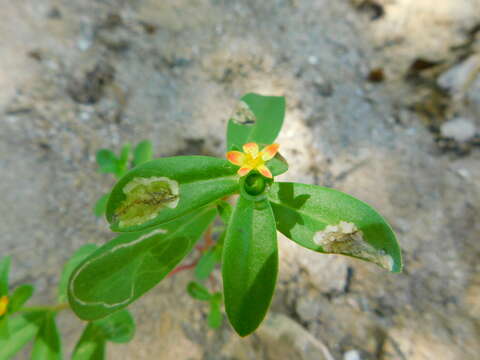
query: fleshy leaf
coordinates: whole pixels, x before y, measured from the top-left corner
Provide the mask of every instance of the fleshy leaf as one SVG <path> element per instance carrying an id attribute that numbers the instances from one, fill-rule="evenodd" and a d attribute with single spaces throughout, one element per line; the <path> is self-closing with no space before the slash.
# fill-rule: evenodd
<path id="1" fill-rule="evenodd" d="M 323 253 L 335 253 L 349 256 L 372 262 L 393 272 L 400 272 L 402 267 L 401 252 L 394 233 L 388 224 L 371 206 L 349 195 L 333 189 L 312 185 L 279 182 L 272 185 L 268 195 L 276 219 L 277 229 L 289 238 L 306 248 Z"/>
<path id="2" fill-rule="evenodd" d="M 34 291 L 34 287 L 32 285 L 24 284 L 26 285 L 21 285 L 16 288 L 10 298 L 9 308 L 8 309 L 9 313 L 13 313 L 18 311 L 31 297 L 32 296 Z"/>
<path id="3" fill-rule="evenodd" d="M 210 304 L 210 311 L 208 315 L 207 321 L 209 326 L 214 329 L 216 329 L 221 326 L 222 320 L 222 315 L 219 302 L 211 301 Z"/>
<path id="4" fill-rule="evenodd" d="M 192 298 L 202 301 L 209 301 L 211 297 L 211 296 L 208 290 L 202 285 L 196 282 L 190 282 L 187 287 L 187 291 Z"/>
<path id="5" fill-rule="evenodd" d="M 104 360 L 106 351 L 106 340 L 103 338 L 101 329 L 95 326 L 94 322 L 90 322 L 85 328 L 79 340 L 76 345 L 72 356 L 72 360 Z"/>
<path id="6" fill-rule="evenodd" d="M 67 262 L 64 267 L 59 284 L 58 293 L 58 302 L 62 303 L 68 300 L 68 282 L 70 277 L 72 273 L 79 264 L 97 249 L 97 245 L 93 244 L 85 244 L 74 252 L 72 256 Z"/>
<path id="7" fill-rule="evenodd" d="M 109 193 L 102 195 L 97 201 L 94 208 L 94 212 L 95 216 L 100 217 L 104 215 L 106 211 L 106 207 L 109 195 Z"/>
<path id="8" fill-rule="evenodd" d="M 0 317 L 0 340 L 7 339 L 10 337 L 10 333 L 9 316 L 6 314 Z"/>
<path id="9" fill-rule="evenodd" d="M 238 178 L 235 174 L 237 168 L 224 159 L 203 156 L 181 156 L 177 157 L 156 159 L 138 166 L 125 175 L 113 188 L 107 204 L 107 217 L 113 231 L 128 232 L 142 230 L 165 223 L 194 210 L 238 191 Z"/>
<path id="10" fill-rule="evenodd" d="M 98 320 L 94 321 L 93 324 L 101 330 L 102 334 L 101 336 L 106 340 L 116 343 L 126 343 L 132 340 L 134 336 L 135 332 L 135 322 L 132 316 L 128 310 L 122 310 L 108 316 L 108 317 Z"/>
<path id="11" fill-rule="evenodd" d="M 195 274 L 196 278 L 200 280 L 204 280 L 208 278 L 211 273 L 214 269 L 218 261 L 218 257 L 216 252 L 217 246 L 204 252 L 200 259 L 195 267 Z"/>
<path id="12" fill-rule="evenodd" d="M 153 156 L 153 148 L 152 144 L 149 140 L 145 140 L 137 144 L 137 145 L 134 151 L 134 161 L 133 159 L 134 166 L 137 166 L 149 161 L 152 160 Z"/>
<path id="13" fill-rule="evenodd" d="M 11 257 L 9 256 L 5 256 L 0 262 L 0 296 L 8 295 L 9 285 L 9 274 L 11 261 Z"/>
<path id="14" fill-rule="evenodd" d="M 288 171 L 289 166 L 286 160 L 278 153 L 277 153 L 275 157 L 267 162 L 266 165 L 271 172 L 273 176 L 277 176 L 282 174 Z"/>
<path id="15" fill-rule="evenodd" d="M 34 338 L 39 329 L 41 321 L 45 316 L 45 312 L 33 312 L 10 317 L 9 325 L 11 336 L 7 339 L 0 339 L 0 359 L 10 359 L 33 338 Z"/>
<path id="16" fill-rule="evenodd" d="M 72 360 L 100 360 L 105 358 L 106 341 L 118 343 L 127 343 L 133 339 L 135 332 L 135 323 L 131 314 L 126 309 L 115 313 L 103 319 L 97 320 L 89 323 L 84 330 L 81 337 L 75 347 Z"/>
<path id="17" fill-rule="evenodd" d="M 96 160 L 99 166 L 102 173 L 116 173 L 118 160 L 117 156 L 110 150 L 108 149 L 102 149 L 96 152 Z"/>
<path id="18" fill-rule="evenodd" d="M 57 313 L 46 313 L 34 342 L 31 359 L 34 360 L 58 360 L 62 359 L 62 348 L 61 341 L 55 318 Z"/>
<path id="19" fill-rule="evenodd" d="M 130 157 L 131 151 L 131 146 L 128 142 L 122 148 L 119 159 L 118 158 L 117 166 L 115 174 L 117 178 L 119 178 L 124 175 L 127 171 L 128 169 L 128 165 Z"/>
<path id="20" fill-rule="evenodd" d="M 124 233 L 98 249 L 78 266 L 70 278 L 68 291 L 70 304 L 75 313 L 81 318 L 87 320 L 95 320 L 110 314 L 128 305 L 149 290 L 159 282 L 189 253 L 198 239 L 215 217 L 217 211 L 212 207 L 207 207 L 165 224 L 152 230 L 134 233 Z"/>
<path id="21" fill-rule="evenodd" d="M 224 224 L 228 224 L 230 218 L 233 211 L 233 207 L 226 201 L 222 200 L 217 203 L 217 210 Z"/>
<path id="22" fill-rule="evenodd" d="M 280 132 L 283 122 L 285 114 L 285 97 L 263 96 L 258 94 L 250 93 L 243 96 L 237 108 L 228 123 L 227 130 L 227 149 L 231 150 L 235 148 L 240 149 L 245 143 L 254 142 L 261 144 L 272 144 Z"/>
<path id="23" fill-rule="evenodd" d="M 259 325 L 265 316 L 271 301 L 275 286 L 278 268 L 278 258 L 275 222 L 270 204 L 267 200 L 253 201 L 240 197 L 232 215 L 225 239 L 223 255 L 223 265 L 222 269 L 226 312 L 231 324 L 239 335 L 245 336 L 253 332 Z"/>

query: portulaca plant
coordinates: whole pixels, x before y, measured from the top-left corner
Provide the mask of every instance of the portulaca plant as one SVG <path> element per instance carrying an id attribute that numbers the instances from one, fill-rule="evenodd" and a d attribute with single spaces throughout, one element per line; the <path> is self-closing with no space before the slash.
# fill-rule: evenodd
<path id="1" fill-rule="evenodd" d="M 372 262 L 392 272 L 400 272 L 402 264 L 400 250 L 391 227 L 373 208 L 363 202 L 339 191 L 319 186 L 287 182 L 276 182 L 274 178 L 288 170 L 287 162 L 279 153 L 280 145 L 275 142 L 283 123 L 285 111 L 285 98 L 246 94 L 228 123 L 226 159 L 203 156 L 182 156 L 157 159 L 143 163 L 121 177 L 112 189 L 106 207 L 106 216 L 112 230 L 122 234 L 87 257 L 74 271 L 69 283 L 69 303 L 79 317 L 86 320 L 99 319 L 127 306 L 144 294 L 164 278 L 192 251 L 197 241 L 220 213 L 225 225 L 225 232 L 219 236 L 218 254 L 221 261 L 225 309 L 230 323 L 239 335 L 245 336 L 253 332 L 261 323 L 268 309 L 274 292 L 278 269 L 277 230 L 303 247 L 321 253 L 341 254 Z M 225 199 L 238 195 L 233 209 Z"/>
<path id="2" fill-rule="evenodd" d="M 105 214 L 112 230 L 121 234 L 102 246 L 84 245 L 68 263 L 62 277 L 60 302 L 68 297 L 68 301 L 42 310 L 38 324 L 55 330 L 54 319 L 58 307 L 71 309 L 79 318 L 89 322 L 74 354 L 76 360 L 102 358 L 106 341 L 129 341 L 134 329 L 132 317 L 124 309 L 167 277 L 186 269 L 194 268 L 196 281 L 190 283 L 186 289 L 192 297 L 209 303 L 208 323 L 213 329 L 221 325 L 223 303 L 230 324 L 240 336 L 246 336 L 255 331 L 266 315 L 274 292 L 278 270 L 277 231 L 306 249 L 320 253 L 344 255 L 373 263 L 391 272 L 400 272 L 402 267 L 401 252 L 391 227 L 371 206 L 345 193 L 327 187 L 291 182 L 279 182 L 274 179 L 288 170 L 288 163 L 281 155 L 281 146 L 275 142 L 283 123 L 285 112 L 285 99 L 281 97 L 263 96 L 251 93 L 244 96 L 228 122 L 226 159 L 204 156 L 181 156 L 153 159 L 150 142 L 141 142 L 135 150 L 133 168 L 128 171 L 129 146 L 125 146 L 120 157 L 106 150 L 99 151 L 97 158 L 102 171 L 114 173 L 118 180 L 112 190 L 97 202 L 94 210 L 97 215 Z M 35 313 L 22 308 L 23 302 L 13 310 L 9 302 L 8 287 L 0 286 L 0 335 L 2 320 L 15 312 L 23 312 L 22 319 Z M 208 289 L 206 284 L 217 264 L 221 264 L 223 289 Z M 179 265 L 192 251 L 200 255 L 188 265 Z M 128 331 L 113 336 L 104 329 L 121 329 L 124 320 Z M 31 332 L 38 335 L 44 329 L 39 325 Z M 0 336 L 0 359 L 2 359 L 2 341 Z M 95 332 L 103 334 L 96 340 Z"/>

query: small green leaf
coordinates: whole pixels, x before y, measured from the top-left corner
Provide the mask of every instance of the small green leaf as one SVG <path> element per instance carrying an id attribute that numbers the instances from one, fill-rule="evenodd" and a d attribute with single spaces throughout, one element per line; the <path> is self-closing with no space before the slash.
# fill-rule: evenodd
<path id="1" fill-rule="evenodd" d="M 102 335 L 102 330 L 94 325 L 94 323 L 88 323 L 75 347 L 74 352 L 72 356 L 72 360 L 104 360 L 106 351 L 106 341 Z"/>
<path id="2" fill-rule="evenodd" d="M 0 317 L 0 340 L 4 339 L 8 339 L 10 337 L 10 333 L 9 316 L 6 314 Z"/>
<path id="3" fill-rule="evenodd" d="M 102 173 L 115 173 L 117 170 L 118 157 L 110 150 L 106 149 L 102 149 L 96 152 L 96 160 L 99 166 Z"/>
<path id="4" fill-rule="evenodd" d="M 214 247 L 203 253 L 203 254 L 199 260 L 195 268 L 195 275 L 197 279 L 202 280 L 207 279 L 211 273 L 214 269 L 217 263 L 217 255 Z"/>
<path id="5" fill-rule="evenodd" d="M 187 291 L 191 297 L 198 300 L 205 301 L 209 301 L 211 297 L 211 296 L 208 290 L 202 285 L 196 282 L 190 282 L 187 287 Z"/>
<path id="6" fill-rule="evenodd" d="M 67 301 L 68 297 L 67 293 L 68 283 L 70 277 L 75 268 L 85 259 L 97 249 L 97 245 L 93 244 L 85 244 L 74 252 L 72 256 L 67 262 L 64 267 L 59 284 L 58 293 L 58 301 L 61 303 Z"/>
<path id="7" fill-rule="evenodd" d="M 10 359 L 33 338 L 34 338 L 39 329 L 41 321 L 44 317 L 46 313 L 38 312 L 34 312 L 10 317 L 9 325 L 11 336 L 7 339 L 0 339 L 0 359 L 3 360 Z"/>
<path id="8" fill-rule="evenodd" d="M 11 257 L 9 256 L 5 256 L 0 262 L 0 296 L 8 295 L 9 285 L 9 274 L 11 261 Z"/>
<path id="9" fill-rule="evenodd" d="M 272 144 L 280 132 L 283 123 L 285 112 L 285 97 L 265 96 L 249 93 L 242 97 L 239 107 L 235 111 L 234 116 L 229 120 L 227 128 L 227 149 L 240 148 L 246 143 L 251 142 L 255 142 L 261 144 Z"/>
<path id="10" fill-rule="evenodd" d="M 231 205 L 227 201 L 221 200 L 217 203 L 217 210 L 224 224 L 228 224 L 230 218 L 233 211 L 233 209 Z"/>
<path id="11" fill-rule="evenodd" d="M 109 193 L 102 195 L 97 201 L 94 208 L 94 212 L 95 216 L 100 217 L 104 215 L 106 211 L 106 207 L 109 195 Z"/>
<path id="12" fill-rule="evenodd" d="M 102 333 L 102 337 L 106 340 L 116 343 L 126 343 L 132 340 L 134 336 L 135 332 L 135 323 L 133 318 L 129 311 L 125 310 L 121 310 L 110 315 L 105 318 L 97 320 L 92 323 L 97 327 L 101 329 Z"/>
<path id="13" fill-rule="evenodd" d="M 289 166 L 286 160 L 278 153 L 277 153 L 275 157 L 267 162 L 266 165 L 271 172 L 273 176 L 277 176 L 282 174 L 288 171 Z"/>
<path id="14" fill-rule="evenodd" d="M 133 339 L 135 332 L 135 323 L 131 314 L 126 310 L 121 310 L 102 319 L 91 322 L 85 328 L 80 339 L 76 344 L 72 360 L 101 360 L 105 358 L 105 345 L 107 341 L 118 343 L 127 343 Z"/>
<path id="15" fill-rule="evenodd" d="M 225 160 L 206 156 L 181 156 L 169 158 L 163 158 L 150 161 L 135 168 L 128 173 L 114 186 L 107 204 L 107 219 L 110 223 L 113 231 L 129 232 L 142 230 L 165 223 L 194 210 L 238 191 L 238 177 L 235 173 L 237 168 Z"/>
<path id="16" fill-rule="evenodd" d="M 223 297 L 221 292 L 217 292 L 213 294 L 212 293 L 210 301 L 216 303 L 220 305 L 222 304 Z"/>
<path id="17" fill-rule="evenodd" d="M 122 148 L 120 156 L 117 163 L 117 166 L 115 174 L 117 178 L 119 178 L 125 174 L 128 170 L 128 165 L 130 157 L 131 151 L 131 145 L 127 142 Z"/>
<path id="18" fill-rule="evenodd" d="M 272 185 L 268 194 L 276 219 L 277 229 L 289 238 L 306 248 L 323 253 L 335 253 L 349 256 L 372 262 L 393 272 L 400 272 L 402 267 L 401 252 L 394 233 L 386 221 L 371 207 L 365 203 L 349 195 L 333 189 L 312 185 L 279 182 Z"/>
<path id="19" fill-rule="evenodd" d="M 34 360 L 58 360 L 62 359 L 62 349 L 60 337 L 57 327 L 55 318 L 57 313 L 47 313 L 40 327 L 40 329 L 35 339 L 33 347 L 31 359 Z"/>
<path id="20" fill-rule="evenodd" d="M 22 306 L 30 299 L 33 294 L 35 288 L 31 285 L 25 284 L 27 285 L 21 285 L 16 288 L 10 298 L 9 308 L 8 309 L 9 313 L 13 313 L 16 312 L 21 309 Z"/>
<path id="21" fill-rule="evenodd" d="M 152 230 L 134 233 L 124 233 L 98 249 L 78 266 L 70 278 L 68 291 L 70 304 L 74 312 L 81 318 L 87 320 L 95 320 L 110 314 L 128 305 L 149 290 L 159 282 L 190 252 L 198 239 L 215 217 L 216 212 L 213 207 L 207 207 L 163 225 Z"/>
<path id="22" fill-rule="evenodd" d="M 222 320 L 222 315 L 220 307 L 220 303 L 212 301 L 210 304 L 210 311 L 207 320 L 208 324 L 211 328 L 216 329 L 221 326 Z"/>
<path id="23" fill-rule="evenodd" d="M 134 151 L 134 166 L 137 166 L 149 161 L 152 160 L 153 156 L 153 148 L 152 144 L 149 140 L 145 140 L 137 144 L 137 145 Z"/>
<path id="24" fill-rule="evenodd" d="M 222 270 L 226 311 L 231 324 L 240 336 L 246 336 L 257 328 L 265 316 L 273 296 L 278 268 L 278 258 L 275 222 L 270 204 L 267 200 L 252 201 L 240 196 L 228 227 L 224 245 Z"/>

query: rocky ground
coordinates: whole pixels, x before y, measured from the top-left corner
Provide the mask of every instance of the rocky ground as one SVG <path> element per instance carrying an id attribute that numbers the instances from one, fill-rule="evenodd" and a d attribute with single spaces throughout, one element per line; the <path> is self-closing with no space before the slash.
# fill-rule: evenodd
<path id="1" fill-rule="evenodd" d="M 158 155 L 197 154 L 224 156 L 224 126 L 238 98 L 247 92 L 286 96 L 288 105 L 285 125 L 279 140 L 291 168 L 285 179 L 336 187 L 373 204 L 392 223 L 403 249 L 405 268 L 401 275 L 391 275 L 369 264 L 337 256 L 321 256 L 280 238 L 280 277 L 270 316 L 255 335 L 240 340 L 225 323 L 221 331 L 208 330 L 205 320 L 207 308 L 189 298 L 184 289 L 192 274 L 182 273 L 168 279 L 132 306 L 139 327 L 134 342 L 109 348 L 109 359 L 241 359 L 414 359 L 477 359 L 480 351 L 480 37 L 480 0 L 244 0 L 0 0 L 0 193 L 0 253 L 13 255 L 13 283 L 34 282 L 40 292 L 35 299 L 39 304 L 54 298 L 59 269 L 73 251 L 86 242 L 103 243 L 112 237 L 104 221 L 95 219 L 91 209 L 94 202 L 112 183 L 112 179 L 97 172 L 94 153 L 101 147 L 119 149 L 122 143 L 151 139 Z M 79 321 L 67 313 L 60 318 L 68 354 L 81 328 Z"/>

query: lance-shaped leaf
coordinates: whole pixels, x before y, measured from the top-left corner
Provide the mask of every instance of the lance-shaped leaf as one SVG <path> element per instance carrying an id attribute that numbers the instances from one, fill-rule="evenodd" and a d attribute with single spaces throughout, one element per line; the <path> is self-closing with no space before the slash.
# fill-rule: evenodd
<path id="1" fill-rule="evenodd" d="M 323 253 L 332 253 L 350 256 L 374 263 L 393 272 L 400 272 L 402 267 L 401 252 L 394 233 L 386 221 L 369 205 L 349 195 L 333 189 L 312 185 L 293 183 L 276 183 L 271 186 L 268 195 L 276 218 L 277 229 L 289 238 L 306 248 Z"/>
<path id="2" fill-rule="evenodd" d="M 280 132 L 283 123 L 285 112 L 285 97 L 265 96 L 252 93 L 244 95 L 228 123 L 227 130 L 227 149 L 231 150 L 234 148 L 240 149 L 245 143 L 252 142 L 263 144 L 272 144 Z"/>
<path id="3" fill-rule="evenodd" d="M 167 222 L 198 208 L 238 191 L 238 177 L 235 173 L 237 168 L 226 160 L 203 156 L 181 156 L 177 157 L 157 159 L 143 164 L 135 168 L 125 175 L 115 186 L 112 191 L 107 204 L 107 217 L 113 231 L 138 231 Z"/>
<path id="4" fill-rule="evenodd" d="M 33 312 L 11 317 L 9 323 L 11 336 L 6 339 L 0 339 L 0 359 L 3 360 L 9 359 L 13 356 L 31 340 L 35 337 L 39 329 L 41 321 L 46 314 L 42 312 Z"/>
<path id="5" fill-rule="evenodd" d="M 14 291 L 11 297 L 8 309 L 9 313 L 14 313 L 21 309 L 22 306 L 30 299 L 33 294 L 35 288 L 31 285 L 25 284 L 17 287 Z"/>
<path id="6" fill-rule="evenodd" d="M 255 330 L 264 318 L 271 301 L 275 286 L 278 267 L 278 256 L 275 223 L 272 210 L 267 200 L 253 201 L 240 197 L 232 215 L 225 239 L 223 257 L 223 265 L 222 269 L 226 312 L 231 324 L 239 335 L 246 336 Z"/>
<path id="7" fill-rule="evenodd" d="M 62 350 L 61 341 L 55 319 L 56 313 L 49 312 L 51 313 L 46 313 L 34 342 L 31 359 L 34 360 L 58 360 L 62 359 Z"/>
<path id="8" fill-rule="evenodd" d="M 190 252 L 197 240 L 213 220 L 216 213 L 214 206 L 204 208 L 149 231 L 123 234 L 101 247 L 88 257 L 74 270 L 69 282 L 68 292 L 70 305 L 76 314 L 81 318 L 87 320 L 94 320 L 108 315 L 119 309 L 124 308 L 158 283 Z"/>
<path id="9" fill-rule="evenodd" d="M 8 295 L 9 285 L 9 274 L 11 261 L 11 257 L 9 256 L 5 256 L 0 262 L 0 296 L 3 296 Z"/>

